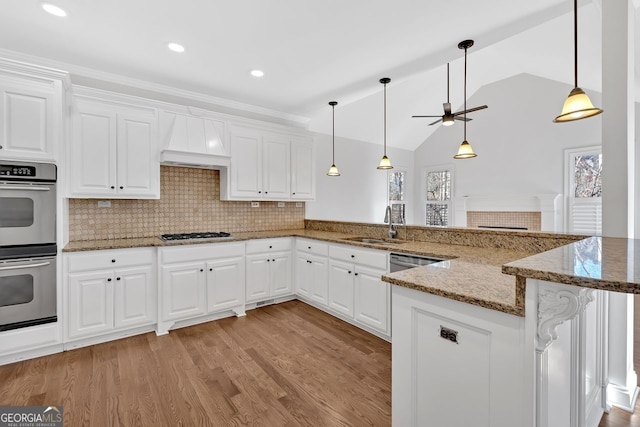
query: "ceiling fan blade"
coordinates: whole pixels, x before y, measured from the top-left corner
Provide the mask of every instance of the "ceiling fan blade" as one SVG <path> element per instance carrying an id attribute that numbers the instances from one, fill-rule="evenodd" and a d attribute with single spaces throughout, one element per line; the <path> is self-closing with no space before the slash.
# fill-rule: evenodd
<path id="1" fill-rule="evenodd" d="M 447 103 L 443 103 L 443 107 L 444 109 L 445 115 L 450 115 L 451 113 L 451 105 L 448 101 Z"/>
<path id="2" fill-rule="evenodd" d="M 454 113 L 454 116 L 460 115 L 465 113 L 469 114 L 468 113 L 484 109 L 488 108 L 487 104 L 482 106 L 476 107 L 465 110 L 467 111 L 462 111 Z"/>
<path id="3" fill-rule="evenodd" d="M 474 119 L 469 118 L 459 117 L 461 116 L 456 116 L 455 115 L 454 120 L 464 121 L 468 121 L 467 122 L 472 120 Z"/>
<path id="4" fill-rule="evenodd" d="M 428 125 L 431 126 L 441 122 L 442 120 L 442 118 L 440 118 L 440 119 L 433 122 Z"/>
<path id="5" fill-rule="evenodd" d="M 442 118 L 442 116 L 440 115 L 413 115 L 412 118 L 433 118 L 438 117 Z"/>

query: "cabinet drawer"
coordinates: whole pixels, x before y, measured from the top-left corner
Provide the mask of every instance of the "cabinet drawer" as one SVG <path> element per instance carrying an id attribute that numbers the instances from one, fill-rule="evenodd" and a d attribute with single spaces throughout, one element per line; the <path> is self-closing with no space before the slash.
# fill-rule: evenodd
<path id="1" fill-rule="evenodd" d="M 248 241 L 246 244 L 246 253 L 251 254 L 268 252 L 277 251 L 284 251 L 292 249 L 292 239 L 287 237 L 288 238 L 266 239 L 261 239 Z"/>
<path id="2" fill-rule="evenodd" d="M 138 248 L 134 249 L 102 250 L 69 254 L 65 254 L 68 261 L 68 270 L 70 273 L 84 271 L 107 269 L 114 269 L 132 266 L 153 264 L 155 257 L 155 250 L 152 248 Z"/>
<path id="3" fill-rule="evenodd" d="M 328 256 L 328 244 L 316 240 L 304 239 L 296 239 L 296 251 L 302 252 L 309 253 L 322 256 Z"/>
<path id="4" fill-rule="evenodd" d="M 331 258 L 350 262 L 361 265 L 368 266 L 387 271 L 387 252 L 375 250 L 365 250 L 343 245 L 331 245 L 329 248 L 329 254 Z"/>
<path id="5" fill-rule="evenodd" d="M 187 262 L 237 256 L 244 256 L 244 243 L 233 242 L 233 243 L 197 244 L 185 246 L 173 247 L 162 247 L 160 250 L 160 261 L 162 265 L 180 262 Z"/>

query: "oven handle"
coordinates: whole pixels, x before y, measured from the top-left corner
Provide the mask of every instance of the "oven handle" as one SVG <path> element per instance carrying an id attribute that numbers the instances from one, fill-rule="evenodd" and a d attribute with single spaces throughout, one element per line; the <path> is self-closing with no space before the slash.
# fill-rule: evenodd
<path id="1" fill-rule="evenodd" d="M 39 267 L 46 266 L 50 265 L 50 262 L 43 262 L 41 263 L 32 264 L 24 265 L 14 265 L 12 266 L 0 267 L 0 271 L 19 269 L 34 268 Z"/>
<path id="2" fill-rule="evenodd" d="M 48 187 L 36 186 L 13 186 L 9 184 L 0 184 L 0 189 L 3 190 L 22 190 L 43 191 L 48 191 L 52 190 Z"/>

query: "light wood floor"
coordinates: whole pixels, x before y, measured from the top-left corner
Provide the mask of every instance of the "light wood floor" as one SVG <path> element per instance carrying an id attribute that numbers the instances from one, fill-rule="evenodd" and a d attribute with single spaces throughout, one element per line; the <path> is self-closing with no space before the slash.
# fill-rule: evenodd
<path id="1" fill-rule="evenodd" d="M 386 342 L 298 301 L 248 311 L 245 318 L 230 318 L 173 331 L 168 335 L 157 337 L 152 333 L 0 367 L 0 405 L 64 405 L 65 425 L 72 426 L 231 426 L 250 425 L 273 426 L 389 426 L 391 422 L 391 346 Z"/>

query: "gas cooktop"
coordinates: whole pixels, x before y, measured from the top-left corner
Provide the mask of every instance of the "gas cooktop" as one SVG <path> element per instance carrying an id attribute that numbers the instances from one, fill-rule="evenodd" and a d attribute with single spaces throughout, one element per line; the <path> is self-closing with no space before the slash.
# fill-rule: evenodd
<path id="1" fill-rule="evenodd" d="M 159 237 L 164 241 L 188 240 L 193 239 L 219 239 L 228 238 L 232 237 L 230 233 L 224 232 L 197 232 L 193 233 L 164 234 Z"/>

